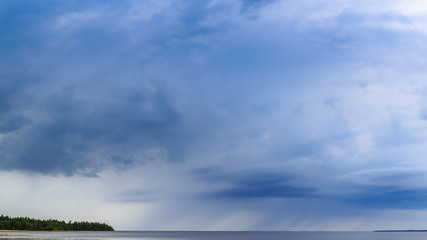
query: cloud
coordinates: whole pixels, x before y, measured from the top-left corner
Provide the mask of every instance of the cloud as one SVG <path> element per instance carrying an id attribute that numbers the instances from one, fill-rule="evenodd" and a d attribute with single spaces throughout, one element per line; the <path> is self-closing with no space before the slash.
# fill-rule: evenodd
<path id="1" fill-rule="evenodd" d="M 424 181 L 425 172 L 426 170 L 422 168 L 402 168 L 394 167 L 396 168 L 376 169 L 372 169 L 355 172 L 346 175 L 340 178 L 341 180 L 348 181 L 359 184 L 369 186 L 395 186 L 408 188 L 413 187 L 419 187 L 425 186 Z"/>
<path id="2" fill-rule="evenodd" d="M 107 164 L 130 164 L 138 160 L 135 151 L 147 151 L 157 148 L 164 148 L 174 135 L 179 138 L 176 128 L 179 126 L 179 114 L 172 109 L 164 96 L 160 97 L 162 91 L 153 94 L 136 91 L 120 98 L 120 107 L 115 104 L 101 106 L 93 102 L 75 100 L 73 90 L 63 90 L 61 94 L 50 96 L 48 101 L 42 103 L 42 110 L 48 113 L 45 120 L 40 122 L 34 122 L 31 127 L 13 136 L 17 141 L 6 142 L 9 146 L 8 151 L 15 152 L 15 156 L 3 162 L 3 167 L 11 169 L 17 168 L 48 173 L 58 173 L 73 174 L 76 170 L 91 173 L 97 172 L 97 167 Z M 179 146 L 173 145 L 167 151 L 176 159 L 180 159 Z M 97 156 L 93 154 L 95 150 L 102 155 L 102 163 L 97 163 Z M 124 150 L 119 151 L 117 145 Z M 104 148 L 110 146 L 109 150 Z"/>
<path id="3" fill-rule="evenodd" d="M 138 203 L 145 202 L 152 202 L 154 201 L 152 196 L 150 196 L 153 192 L 137 189 L 133 190 L 132 190 L 121 192 L 112 196 L 109 196 L 109 200 L 115 202 L 121 202 L 119 203 L 128 202 L 134 202 Z"/>
<path id="4" fill-rule="evenodd" d="M 259 10 L 259 9 L 267 6 L 277 1 L 278 0 L 241 0 L 241 12 L 245 14 L 247 14 L 247 13 L 255 10 Z"/>
<path id="5" fill-rule="evenodd" d="M 297 182 L 298 177 L 286 173 L 250 170 L 239 172 L 234 171 L 231 173 L 215 168 L 203 168 L 201 169 L 196 169 L 192 171 L 195 176 L 211 183 L 221 183 L 228 187 L 215 191 L 211 193 L 207 193 L 208 196 L 216 198 L 244 199 L 253 198 L 292 198 L 305 197 L 309 198 L 316 197 L 316 190 L 312 188 L 300 186 Z"/>
<path id="6" fill-rule="evenodd" d="M 66 4 L 55 1 L 3 1 L 0 13 L 3 32 L 0 42 L 0 169 L 18 177 L 45 176 L 54 182 L 70 179 L 100 183 L 93 189 L 94 199 L 127 214 L 133 205 L 142 215 L 122 220 L 123 225 L 148 224 L 155 229 L 216 226 L 220 228 L 233 223 L 243 229 L 299 229 L 310 226 L 314 229 L 332 229 L 335 223 L 360 229 L 362 225 L 350 222 L 365 222 L 389 209 L 424 209 L 421 199 L 425 194 L 424 176 L 426 140 L 425 103 L 425 21 L 423 4 L 406 5 L 401 1 L 294 1 L 147 1 L 74 1 Z M 239 226 L 238 221 L 249 216 L 253 219 Z"/>
<path id="7" fill-rule="evenodd" d="M 133 68 L 140 61 L 146 61 L 143 55 L 117 56 L 118 52 L 128 54 L 123 48 L 140 48 L 116 36 L 122 29 L 110 15 L 126 13 L 115 10 L 109 5 L 96 4 L 92 14 L 86 11 L 86 5 L 75 4 L 64 12 L 53 6 L 46 9 L 46 13 L 32 23 L 22 16 L 17 14 L 26 24 L 21 33 L 35 38 L 21 44 L 37 44 L 41 49 L 29 48 L 25 51 L 19 51 L 19 56 L 25 60 L 19 63 L 37 71 L 39 80 L 33 81 L 35 73 L 25 69 L 25 74 L 4 70 L 5 79 L 2 83 L 2 113 L 0 123 L 0 132 L 11 134 L 2 138 L 3 158 L 0 166 L 4 169 L 19 169 L 50 174 L 62 174 L 71 175 L 77 173 L 92 176 L 105 166 L 112 165 L 118 167 L 138 162 L 148 161 L 153 158 L 167 158 L 172 161 L 183 161 L 185 148 L 191 142 L 187 127 L 199 119 L 187 119 L 188 111 L 192 111 L 190 106 L 178 106 L 182 102 L 194 100 L 172 90 L 174 82 L 178 83 L 183 76 L 159 76 L 158 72 L 164 72 L 162 65 L 167 63 L 169 56 L 173 56 L 173 49 L 177 42 L 190 40 L 200 35 L 211 34 L 210 27 L 199 26 L 205 19 L 205 15 L 193 10 L 190 4 L 182 4 L 183 12 L 172 16 L 178 18 L 164 21 L 168 14 L 156 15 L 160 18 L 148 20 L 165 25 L 161 33 L 150 32 L 148 39 L 139 39 L 138 45 L 158 50 L 148 55 L 147 59 L 155 54 L 164 55 L 153 65 L 148 63 L 140 68 Z M 138 72 L 148 68 L 157 69 L 154 73 L 145 75 Z M 139 38 L 139 34 L 127 29 L 124 34 Z M 28 8 L 21 14 L 30 14 L 38 9 Z M 123 11 L 130 11 L 137 6 L 130 4 L 128 9 L 119 9 Z M 59 21 L 60 25 L 49 28 L 50 23 Z M 103 57 L 117 59 L 112 62 L 104 61 Z M 207 8 L 206 4 L 197 4 L 201 8 Z M 132 24 L 146 24 L 144 20 Z M 37 59 L 31 58 L 32 54 L 39 55 Z M 18 37 L 16 32 L 10 32 L 14 37 Z M 172 11 L 177 11 L 173 6 L 169 6 Z M 179 30 L 172 30 L 179 25 Z M 182 53 L 177 53 L 178 59 Z M 153 30 L 152 23 L 148 23 Z M 36 29 L 41 31 L 35 34 Z M 99 54 L 105 57 L 94 56 Z"/>
<path id="8" fill-rule="evenodd" d="M 378 169 L 366 170 L 359 172 L 348 174 L 340 179 L 344 180 L 343 185 L 342 193 L 340 197 L 345 201 L 356 205 L 360 208 L 389 209 L 425 209 L 427 206 L 423 200 L 427 192 L 425 184 L 425 169 L 389 168 L 391 169 Z"/>
<path id="9" fill-rule="evenodd" d="M 26 81 L 22 79 L 22 76 L 15 76 L 8 72 L 3 70 L 3 80 L 0 84 L 0 115 L 2 116 L 0 120 L 0 133 L 5 134 L 16 131 L 26 125 L 30 122 L 25 116 L 22 112 L 23 110 L 22 103 L 18 97 L 16 96 L 23 93 L 26 83 Z"/>
<path id="10" fill-rule="evenodd" d="M 236 186 L 219 192 L 214 195 L 217 197 L 221 197 L 238 199 L 253 198 L 272 198 L 295 197 L 314 197 L 314 190 L 309 188 L 296 187 L 290 184 L 286 184 L 281 180 L 277 179 L 265 181 L 266 180 L 251 179 L 251 181 L 240 183 Z"/>
<path id="11" fill-rule="evenodd" d="M 345 201 L 355 205 L 360 208 L 364 208 L 385 209 L 426 209 L 427 207 L 424 200 L 427 195 L 427 189 L 410 189 L 400 188 L 393 186 L 388 186 L 384 187 L 360 187 L 358 191 L 349 195 L 343 197 Z"/>

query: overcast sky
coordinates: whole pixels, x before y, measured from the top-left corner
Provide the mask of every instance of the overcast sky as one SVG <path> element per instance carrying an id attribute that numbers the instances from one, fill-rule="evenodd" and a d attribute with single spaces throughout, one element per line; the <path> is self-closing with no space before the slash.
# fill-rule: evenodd
<path id="1" fill-rule="evenodd" d="M 106 222 L 121 230 L 324 230 L 427 229 L 427 207 L 427 2 L 412 0 L 202 0 L 110 0 L 41 0 L 37 1 L 1 0 L 0 5 L 0 185 L 2 193 L 0 208 L 4 215 Z"/>

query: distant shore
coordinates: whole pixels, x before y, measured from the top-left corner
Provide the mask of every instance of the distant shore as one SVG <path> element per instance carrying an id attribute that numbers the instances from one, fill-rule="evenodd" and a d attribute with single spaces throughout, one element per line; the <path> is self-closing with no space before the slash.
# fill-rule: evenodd
<path id="1" fill-rule="evenodd" d="M 85 230 L 8 230 L 0 229 L 0 233 L 7 232 L 35 232 L 39 233 L 46 232 L 95 232 L 95 231 Z M 97 232 L 103 232 L 101 231 L 96 231 Z M 109 231 L 107 232 L 111 232 L 113 231 Z"/>
<path id="2" fill-rule="evenodd" d="M 376 231 L 372 231 L 375 232 L 427 232 L 427 230 L 374 230 Z"/>

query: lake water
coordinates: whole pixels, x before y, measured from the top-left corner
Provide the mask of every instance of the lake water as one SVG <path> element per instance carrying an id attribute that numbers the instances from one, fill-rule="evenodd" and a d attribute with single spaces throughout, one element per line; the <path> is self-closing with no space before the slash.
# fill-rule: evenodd
<path id="1" fill-rule="evenodd" d="M 0 239 L 12 239 L 39 240 L 43 239 L 50 240 L 130 240 L 134 239 L 151 240 L 427 240 L 427 232 L 337 232 L 204 232 L 182 231 L 184 232 L 168 231 L 149 231 L 145 232 L 137 231 L 117 231 L 115 232 L 0 232 Z"/>

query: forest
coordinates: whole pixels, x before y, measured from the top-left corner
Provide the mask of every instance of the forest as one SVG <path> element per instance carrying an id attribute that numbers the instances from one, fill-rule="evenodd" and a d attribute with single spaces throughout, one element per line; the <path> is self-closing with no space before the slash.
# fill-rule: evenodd
<path id="1" fill-rule="evenodd" d="M 68 222 L 51 219 L 47 220 L 42 220 L 25 217 L 12 217 L 0 215 L 0 230 L 13 230 L 36 231 L 115 231 L 112 227 L 104 223 L 92 222 L 83 221 L 81 222 Z"/>

